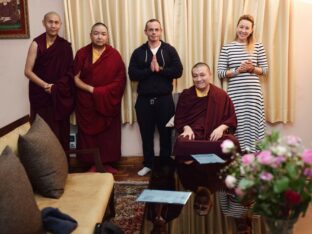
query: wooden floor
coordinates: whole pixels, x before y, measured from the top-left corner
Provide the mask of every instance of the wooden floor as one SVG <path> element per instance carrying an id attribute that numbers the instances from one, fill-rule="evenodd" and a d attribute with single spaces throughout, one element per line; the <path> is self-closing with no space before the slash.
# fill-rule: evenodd
<path id="1" fill-rule="evenodd" d="M 128 157 L 122 157 L 120 161 L 116 164 L 114 166 L 117 170 L 118 168 L 118 173 L 114 175 L 114 179 L 117 181 L 148 181 L 150 173 L 145 176 L 141 176 L 137 175 L 137 172 L 143 167 L 142 160 L 143 162 L 143 157 L 131 156 Z"/>
<path id="2" fill-rule="evenodd" d="M 118 173 L 114 174 L 114 177 L 115 181 L 148 181 L 150 173 L 145 176 L 138 176 L 137 173 L 143 167 L 142 160 L 143 162 L 143 157 L 139 156 L 127 157 L 122 157 L 120 161 L 112 165 L 112 166 L 118 170 Z M 78 161 L 76 157 L 72 157 L 68 160 L 70 160 L 70 173 L 83 172 L 88 171 L 88 166 L 86 169 L 86 166 Z"/>
<path id="3" fill-rule="evenodd" d="M 312 207 L 311 204 L 307 212 L 305 217 L 300 217 L 298 221 L 295 225 L 294 230 L 294 234 L 311 234 L 312 232 Z"/>

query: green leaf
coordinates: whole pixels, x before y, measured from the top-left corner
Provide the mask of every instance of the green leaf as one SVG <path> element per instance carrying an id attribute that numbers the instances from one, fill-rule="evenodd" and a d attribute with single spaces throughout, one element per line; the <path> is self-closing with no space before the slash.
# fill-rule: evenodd
<path id="1" fill-rule="evenodd" d="M 280 138 L 279 133 L 278 131 L 272 131 L 272 135 L 271 133 L 270 138 L 271 143 L 277 143 L 279 139 Z"/>
<path id="2" fill-rule="evenodd" d="M 296 166 L 297 165 L 288 163 L 286 166 L 286 169 L 291 178 L 295 178 L 297 177 L 297 173 Z"/>
<path id="3" fill-rule="evenodd" d="M 311 194 L 312 192 L 312 184 L 309 184 L 307 187 L 308 190 Z"/>
<path id="4" fill-rule="evenodd" d="M 289 179 L 286 177 L 282 177 L 282 178 L 276 181 L 273 186 L 273 189 L 275 193 L 280 193 L 286 190 L 289 186 Z"/>
<path id="5" fill-rule="evenodd" d="M 244 190 L 253 186 L 254 185 L 254 181 L 252 180 L 247 179 L 243 178 L 244 179 L 241 179 L 239 183 L 239 187 L 240 187 Z"/>

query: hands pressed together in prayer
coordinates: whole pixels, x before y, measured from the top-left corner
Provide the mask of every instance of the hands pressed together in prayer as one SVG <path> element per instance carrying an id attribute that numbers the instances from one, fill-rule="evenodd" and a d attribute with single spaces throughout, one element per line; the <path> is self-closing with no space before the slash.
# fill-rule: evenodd
<path id="1" fill-rule="evenodd" d="M 255 69 L 255 67 L 252 63 L 251 59 L 246 60 L 242 61 L 240 66 L 236 69 L 238 73 L 244 73 L 246 72 L 253 73 Z"/>
<path id="2" fill-rule="evenodd" d="M 160 71 L 160 67 L 157 61 L 156 55 L 153 55 L 153 58 L 150 65 L 150 68 L 152 72 L 158 72 Z"/>

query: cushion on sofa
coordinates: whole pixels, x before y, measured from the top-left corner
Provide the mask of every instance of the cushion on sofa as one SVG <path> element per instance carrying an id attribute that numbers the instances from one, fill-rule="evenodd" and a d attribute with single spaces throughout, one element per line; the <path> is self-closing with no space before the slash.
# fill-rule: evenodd
<path id="1" fill-rule="evenodd" d="M 78 222 L 78 226 L 73 233 L 79 233 L 83 234 L 88 233 L 93 233 L 96 223 L 101 222 L 109 201 L 114 185 L 114 179 L 112 173 L 72 173 L 68 175 L 64 194 L 58 199 L 50 199 L 36 194 L 35 197 L 37 203 L 40 209 L 50 206 L 51 207 L 59 208 L 63 212 L 73 218 Z"/>
<path id="2" fill-rule="evenodd" d="M 18 149 L 17 144 L 19 135 L 23 135 L 26 134 L 30 127 L 30 123 L 28 122 L 19 126 L 10 132 L 5 135 L 0 137 L 0 152 L 2 152 L 6 146 L 9 146 L 12 150 L 15 155 L 18 155 Z"/>
<path id="3" fill-rule="evenodd" d="M 33 189 L 41 195 L 53 198 L 58 198 L 64 193 L 64 187 L 68 172 L 68 167 L 66 155 L 60 143 L 46 122 L 37 114 L 36 118 L 28 132 L 24 136 L 20 135 L 18 141 L 18 150 L 20 159 L 25 168 L 31 183 L 33 185 Z"/>
<path id="4" fill-rule="evenodd" d="M 33 191 L 25 170 L 19 160 L 14 154 L 10 148 L 6 147 L 0 155 L 0 195 L 0 232 L 3 234 L 42 233 L 42 224 L 41 213 L 35 201 Z"/>

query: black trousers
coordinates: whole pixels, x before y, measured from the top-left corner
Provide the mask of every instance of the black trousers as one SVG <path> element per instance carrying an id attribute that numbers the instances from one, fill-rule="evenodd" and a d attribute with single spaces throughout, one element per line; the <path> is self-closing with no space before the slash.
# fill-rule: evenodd
<path id="1" fill-rule="evenodd" d="M 169 157 L 171 154 L 171 131 L 172 129 L 165 126 L 166 124 L 174 114 L 174 104 L 173 99 L 171 94 L 163 96 L 155 97 L 148 97 L 138 96 L 135 106 L 136 112 L 142 140 L 144 160 L 143 164 L 147 167 L 152 168 L 154 157 L 155 156 L 154 149 L 154 137 L 155 127 L 157 127 L 159 133 L 160 151 L 160 157 Z"/>

